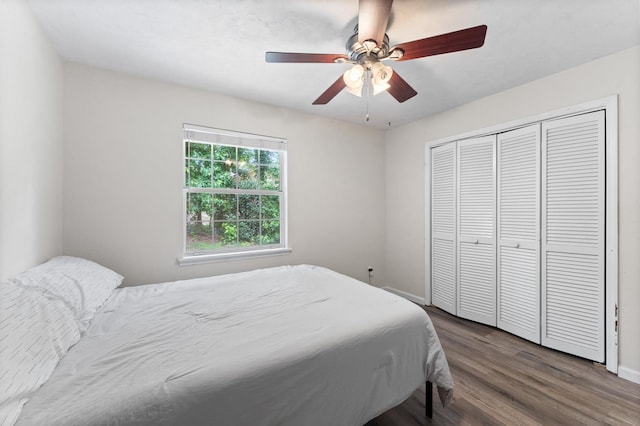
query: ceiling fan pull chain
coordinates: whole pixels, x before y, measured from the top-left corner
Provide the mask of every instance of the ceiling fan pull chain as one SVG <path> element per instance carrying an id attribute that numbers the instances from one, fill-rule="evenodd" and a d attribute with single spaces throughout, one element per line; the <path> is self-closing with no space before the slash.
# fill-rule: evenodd
<path id="1" fill-rule="evenodd" d="M 368 123 L 369 119 L 369 95 L 368 84 L 365 90 L 366 90 L 366 96 L 365 94 L 366 100 L 366 120 Z"/>
<path id="2" fill-rule="evenodd" d="M 369 115 L 369 108 L 370 88 L 370 83 L 369 85 L 370 79 L 370 70 L 367 70 L 365 74 L 366 75 L 365 80 L 365 85 L 364 89 L 365 89 L 366 110 L 366 121 L 368 122 L 370 118 Z"/>

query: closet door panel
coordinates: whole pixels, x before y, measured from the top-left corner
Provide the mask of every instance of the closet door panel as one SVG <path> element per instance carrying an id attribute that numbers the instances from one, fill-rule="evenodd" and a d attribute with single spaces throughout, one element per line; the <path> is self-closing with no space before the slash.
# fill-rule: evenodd
<path id="1" fill-rule="evenodd" d="M 431 272 L 432 304 L 452 314 L 457 314 L 456 307 L 456 213 L 456 144 L 453 143 L 431 149 Z"/>
<path id="2" fill-rule="evenodd" d="M 604 273 L 604 159 L 604 111 L 596 111 L 591 113 L 543 123 L 543 160 L 542 265 L 542 344 L 560 350 L 600 362 L 604 361 L 605 348 Z"/>
<path id="3" fill-rule="evenodd" d="M 459 316 L 490 325 L 496 326 L 495 238 L 495 135 L 458 142 L 457 152 L 458 170 L 458 257 L 457 310 Z"/>
<path id="4" fill-rule="evenodd" d="M 499 261 L 498 266 L 498 327 L 504 330 L 537 343 L 540 343 L 540 300 L 539 283 L 536 279 L 539 271 L 539 250 L 531 249 L 500 246 L 498 250 Z"/>
<path id="5" fill-rule="evenodd" d="M 454 242 L 440 239 L 434 239 L 432 243 L 432 304 L 439 307 L 444 310 L 455 315 L 456 313 L 456 275 L 455 270 L 456 266 L 455 257 L 456 252 Z"/>
<path id="6" fill-rule="evenodd" d="M 545 283 L 545 314 L 543 344 L 550 347 L 600 362 L 604 362 L 604 337 L 600 332 L 603 327 L 604 317 L 599 311 L 603 311 L 601 300 L 600 257 L 593 254 L 585 254 L 556 251 L 547 251 L 545 259 L 546 268 Z"/>
<path id="7" fill-rule="evenodd" d="M 459 316 L 465 318 L 495 326 L 495 279 L 494 248 L 492 244 L 478 244 L 466 242 L 461 242 L 459 248 L 459 280 L 458 301 Z"/>
<path id="8" fill-rule="evenodd" d="M 540 242 L 540 124 L 531 126 L 499 134 L 497 140 L 497 309 L 497 327 L 540 344 Z"/>

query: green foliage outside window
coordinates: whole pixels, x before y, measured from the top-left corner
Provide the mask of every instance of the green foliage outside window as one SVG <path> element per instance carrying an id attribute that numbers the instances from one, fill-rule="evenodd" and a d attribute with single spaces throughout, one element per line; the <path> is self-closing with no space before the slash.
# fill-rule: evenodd
<path id="1" fill-rule="evenodd" d="M 186 203 L 187 223 L 187 252 L 208 251 L 238 247 L 248 247 L 280 244 L 281 226 L 280 220 L 281 188 L 281 155 L 279 151 L 191 142 L 185 141 L 185 186 L 188 190 Z"/>

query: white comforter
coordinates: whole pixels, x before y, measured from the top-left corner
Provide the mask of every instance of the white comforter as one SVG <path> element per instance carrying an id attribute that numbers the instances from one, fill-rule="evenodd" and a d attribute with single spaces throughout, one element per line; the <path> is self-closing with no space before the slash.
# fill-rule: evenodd
<path id="1" fill-rule="evenodd" d="M 309 266 L 287 266 L 244 273 L 116 290 L 96 317 L 82 338 L 61 361 L 49 381 L 39 389 L 25 406 L 17 425 L 96 425 L 101 424 L 170 425 L 361 425 L 404 400 L 427 379 L 451 392 L 453 385 L 445 357 L 430 320 L 422 309 L 401 298 L 324 268 Z"/>

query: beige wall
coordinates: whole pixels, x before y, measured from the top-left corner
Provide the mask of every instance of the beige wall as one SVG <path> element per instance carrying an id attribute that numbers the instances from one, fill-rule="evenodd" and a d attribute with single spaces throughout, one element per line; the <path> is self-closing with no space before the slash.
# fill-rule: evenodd
<path id="1" fill-rule="evenodd" d="M 0 279 L 11 277 L 25 269 L 62 252 L 63 215 L 62 204 L 62 112 L 63 70 L 61 61 L 35 20 L 23 0 L 0 0 Z"/>
<path id="2" fill-rule="evenodd" d="M 384 134 L 378 130 L 187 88 L 69 63 L 65 65 L 64 146 L 65 175 L 64 180 L 64 250 L 66 254 L 84 256 L 114 268 L 125 276 L 125 283 L 131 285 L 225 273 L 284 264 L 310 263 L 328 267 L 366 282 L 368 265 L 374 266 L 375 282 L 383 282 L 385 261 Z M 293 253 L 283 256 L 181 267 L 175 263 L 182 251 L 182 125 L 186 123 L 287 138 L 288 142 L 289 236 Z"/>
<path id="3" fill-rule="evenodd" d="M 640 370 L 640 340 L 638 333 L 640 318 L 640 194 L 640 84 L 640 46 L 633 48 L 453 109 L 386 132 L 387 238 L 387 285 L 421 297 L 424 295 L 425 275 L 425 215 L 424 160 L 425 144 L 431 141 L 602 98 L 615 94 L 619 95 L 619 235 L 620 366 L 638 374 Z"/>

